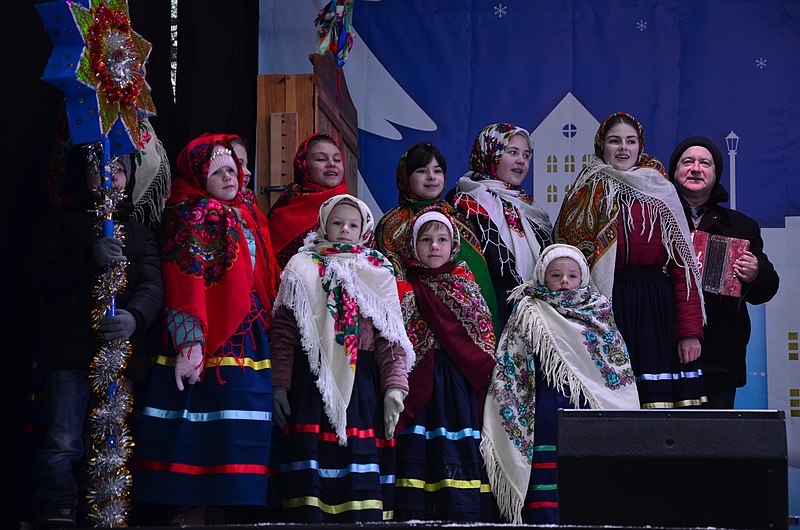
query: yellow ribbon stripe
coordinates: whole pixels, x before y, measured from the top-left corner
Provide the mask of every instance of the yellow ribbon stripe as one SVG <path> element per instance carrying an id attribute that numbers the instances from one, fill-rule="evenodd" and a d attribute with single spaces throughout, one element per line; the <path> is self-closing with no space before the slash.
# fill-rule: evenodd
<path id="1" fill-rule="evenodd" d="M 271 369 L 271 359 L 265 359 L 257 362 L 250 358 L 239 360 L 229 357 L 224 357 L 219 359 L 213 358 L 204 362 L 204 369 L 210 368 L 214 368 L 218 366 L 226 367 L 233 366 L 241 366 L 240 362 L 251 369 L 256 370 Z M 158 355 L 155 359 L 154 363 L 161 365 L 174 367 L 176 363 L 176 358 Z"/>
<path id="2" fill-rule="evenodd" d="M 427 483 L 423 480 L 415 479 L 397 479 L 396 483 L 396 487 L 404 487 L 422 489 L 427 492 L 437 491 L 446 488 L 469 489 L 478 489 L 482 490 L 482 485 L 480 480 L 470 480 L 470 481 L 450 479 L 444 479 L 435 483 Z"/>
<path id="3" fill-rule="evenodd" d="M 308 496 L 285 500 L 283 502 L 283 507 L 288 509 L 309 506 L 313 506 L 318 508 L 328 514 L 335 515 L 350 511 L 375 509 L 383 511 L 383 504 L 381 500 L 373 500 L 353 501 L 344 503 L 337 505 L 329 505 L 322 502 L 319 498 Z M 386 512 L 383 516 L 384 520 L 388 516 Z"/>

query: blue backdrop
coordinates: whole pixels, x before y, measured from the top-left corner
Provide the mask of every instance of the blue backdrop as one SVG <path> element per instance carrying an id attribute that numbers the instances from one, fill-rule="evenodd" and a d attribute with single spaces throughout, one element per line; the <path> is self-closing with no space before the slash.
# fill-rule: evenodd
<path id="1" fill-rule="evenodd" d="M 595 0 L 433 2 L 426 0 L 405 0 L 401 2 L 356 1 L 353 21 L 357 34 L 353 55 L 366 46 L 397 84 L 432 121 L 436 130 L 416 130 L 413 123 L 394 126 L 403 138 L 389 138 L 362 128 L 360 172 L 383 211 L 395 205 L 398 197 L 392 185 L 396 163 L 403 151 L 416 141 L 427 140 L 440 147 L 448 160 L 448 188 L 466 171 L 470 146 L 479 129 L 490 122 L 511 121 L 532 131 L 570 91 L 598 121 L 618 110 L 629 112 L 642 122 L 646 136 L 646 150 L 666 163 L 676 142 L 694 133 L 709 136 L 726 152 L 724 139 L 733 129 L 741 139 L 736 160 L 738 207 L 766 226 L 783 227 L 785 216 L 800 214 L 800 179 L 791 177 L 788 160 L 800 160 L 800 2 L 663 0 L 599 2 Z M 402 124 L 402 107 L 392 116 L 377 94 L 362 101 L 358 110 L 365 125 L 382 120 Z"/>
<path id="2" fill-rule="evenodd" d="M 551 172 L 550 157 L 563 163 L 568 155 L 576 159 L 576 168 L 568 172 L 559 164 L 561 183 L 574 181 L 583 154 L 589 153 L 598 122 L 617 110 L 631 113 L 645 126 L 645 150 L 667 164 L 673 148 L 685 136 L 701 134 L 714 140 L 726 156 L 722 182 L 730 191 L 733 174 L 735 208 L 755 218 L 764 229 L 765 246 L 781 276 L 781 289 L 775 302 L 752 308 L 754 331 L 748 350 L 748 385 L 737 394 L 737 408 L 778 408 L 786 410 L 790 451 L 790 513 L 800 513 L 800 361 L 797 354 L 798 316 L 800 241 L 800 182 L 790 164 L 800 159 L 800 1 L 754 0 L 436 0 L 356 0 L 353 21 L 355 43 L 343 71 L 358 112 L 361 186 L 359 193 L 381 213 L 396 205 L 395 168 L 400 155 L 412 144 L 425 140 L 437 145 L 448 160 L 448 190 L 468 168 L 469 151 L 476 135 L 484 125 L 505 120 L 535 132 L 533 171 L 525 185 L 550 212 L 557 211 L 559 198 L 551 202 L 545 186 L 559 176 Z M 260 74 L 310 73 L 309 53 L 315 52 L 316 32 L 312 21 L 326 0 L 261 0 Z M 729 149 L 725 141 L 732 131 L 739 141 Z"/>

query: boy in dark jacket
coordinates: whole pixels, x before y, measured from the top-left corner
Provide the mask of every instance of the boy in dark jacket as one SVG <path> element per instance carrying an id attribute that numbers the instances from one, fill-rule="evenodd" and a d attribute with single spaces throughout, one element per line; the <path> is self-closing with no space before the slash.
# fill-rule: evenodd
<path id="1" fill-rule="evenodd" d="M 86 420 L 91 409 L 92 393 L 89 377 L 90 365 L 102 342 L 130 340 L 133 354 L 127 360 L 126 379 L 136 384 L 144 382 L 147 366 L 146 351 L 147 331 L 160 312 L 163 296 L 159 249 L 154 235 L 142 224 L 129 218 L 131 204 L 125 200 L 119 203 L 113 219 L 122 226 L 123 241 L 115 237 L 98 237 L 94 209 L 99 196 L 100 171 L 96 164 L 92 164 L 85 146 L 74 146 L 67 160 L 64 191 L 69 196 L 69 204 L 44 218 L 35 234 L 30 259 L 30 268 L 36 293 L 40 300 L 39 333 L 40 344 L 39 365 L 45 376 L 43 400 L 45 410 L 46 432 L 38 454 L 39 468 L 35 505 L 40 529 L 75 527 L 83 493 L 85 470 L 81 464 L 85 456 L 89 434 Z M 116 310 L 114 316 L 104 316 L 100 322 L 99 336 L 92 326 L 92 312 L 95 305 L 91 290 L 105 266 L 127 260 L 125 288 L 115 295 Z M 130 189 L 130 158 L 126 155 L 111 160 L 112 186 Z"/>

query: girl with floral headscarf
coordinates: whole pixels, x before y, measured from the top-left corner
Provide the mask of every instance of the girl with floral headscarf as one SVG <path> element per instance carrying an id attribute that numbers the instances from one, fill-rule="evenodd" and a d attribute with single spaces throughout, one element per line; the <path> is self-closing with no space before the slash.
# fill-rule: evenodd
<path id="1" fill-rule="evenodd" d="M 699 272 L 688 225 L 676 190 L 667 179 L 662 164 L 645 153 L 643 128 L 631 115 L 622 112 L 610 115 L 599 127 L 595 139 L 595 151 L 564 200 L 554 227 L 554 241 L 576 246 L 583 252 L 590 266 L 592 281 L 601 293 L 611 299 L 617 323 L 629 349 L 642 408 L 665 408 L 698 406 L 706 400 L 699 361 L 704 319 Z"/>
<path id="2" fill-rule="evenodd" d="M 453 201 L 455 208 L 465 215 L 478 239 L 489 269 L 497 299 L 499 322 L 504 325 L 512 308 L 507 299 L 511 289 L 532 278 L 533 267 L 542 249 L 550 243 L 551 223 L 548 216 L 523 189 L 521 184 L 527 175 L 534 148 L 529 134 L 525 129 L 506 123 L 498 123 L 485 126 L 475 139 L 470 156 L 470 170 L 459 179 Z"/>
<path id="3" fill-rule="evenodd" d="M 332 137 L 323 133 L 315 133 L 304 140 L 297 149 L 293 164 L 294 172 L 294 182 L 284 190 L 267 214 L 270 232 L 279 266 L 283 268 L 289 260 L 301 247 L 307 234 L 317 228 L 317 218 L 320 207 L 324 202 L 334 196 L 347 193 L 345 178 L 345 168 L 340 146 Z"/>
<path id="4" fill-rule="evenodd" d="M 267 500 L 270 469 L 272 379 L 267 332 L 272 300 L 277 292 L 278 271 L 264 216 L 241 200 L 242 169 L 233 155 L 229 134 L 204 134 L 190 142 L 178 156 L 179 177 L 174 179 L 161 225 L 162 267 L 165 295 L 166 348 L 152 367 L 141 426 L 136 442 L 134 497 L 137 501 L 185 507 L 200 507 L 191 514 L 195 522 L 205 522 L 206 507 L 264 506 Z M 175 513 L 177 523 L 188 514 Z"/>
<path id="5" fill-rule="evenodd" d="M 407 371 L 414 353 L 404 328 L 392 266 L 382 254 L 370 247 L 374 222 L 368 206 L 356 198 L 343 193 L 326 200 L 319 209 L 317 231 L 309 233 L 298 253 L 289 260 L 282 274 L 281 285 L 275 304 L 270 342 L 273 359 L 275 394 L 275 422 L 282 430 L 280 465 L 284 516 L 287 521 L 309 523 L 347 523 L 385 520 L 392 518 L 394 493 L 394 430 L 408 388 Z"/>
<path id="6" fill-rule="evenodd" d="M 465 262 L 469 267 L 493 316 L 493 324 L 498 325 L 497 301 L 488 268 L 480 249 L 481 245 L 466 219 L 450 204 L 441 198 L 446 184 L 446 160 L 439 150 L 429 142 L 422 142 L 413 145 L 402 155 L 397 165 L 396 180 L 399 193 L 399 204 L 385 213 L 376 226 L 376 244 L 378 249 L 392 262 L 398 280 L 406 279 L 405 263 L 403 253 L 408 244 L 411 228 L 411 219 L 422 210 L 434 209 L 446 213 L 455 224 L 460 235 L 460 249 L 456 260 Z"/>
<path id="7" fill-rule="evenodd" d="M 459 253 L 459 235 L 457 226 L 449 215 L 432 209 L 419 211 L 411 220 L 409 236 L 403 254 L 407 271 L 407 281 L 398 282 L 402 308 L 409 336 L 414 347 L 415 357 L 409 380 L 410 394 L 406 397 L 398 426 L 397 453 L 397 482 L 395 515 L 397 520 L 498 521 L 499 515 L 494 500 L 486 487 L 488 483 L 479 449 L 481 417 L 488 379 L 494 364 L 495 337 L 490 313 L 478 286 L 465 262 L 456 260 Z"/>
<path id="8" fill-rule="evenodd" d="M 625 343 L 615 324 L 610 302 L 607 298 L 589 286 L 589 268 L 583 255 L 576 247 L 555 243 L 543 251 L 535 267 L 533 280 L 518 287 L 511 294 L 516 304 L 498 344 L 497 364 L 492 375 L 484 413 L 481 448 L 491 484 L 502 514 L 513 524 L 558 524 L 558 499 L 556 473 L 556 432 L 557 410 L 574 408 L 639 409 L 639 402 L 635 381 Z"/>

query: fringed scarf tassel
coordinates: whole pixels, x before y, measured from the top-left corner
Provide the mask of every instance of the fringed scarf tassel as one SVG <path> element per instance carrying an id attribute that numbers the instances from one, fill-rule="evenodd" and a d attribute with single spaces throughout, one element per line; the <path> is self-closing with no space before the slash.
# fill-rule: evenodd
<path id="1" fill-rule="evenodd" d="M 310 369 L 312 373 L 316 378 L 316 384 L 321 394 L 325 413 L 336 433 L 339 445 L 347 446 L 346 421 L 346 405 L 338 399 L 334 387 L 335 383 L 330 370 L 323 370 L 321 364 L 321 343 L 309 298 L 302 281 L 297 277 L 293 271 L 286 269 L 282 276 L 282 287 L 273 305 L 273 311 L 279 307 L 285 306 L 293 312 L 300 332 L 301 345 L 307 356 Z"/>
<path id="2" fill-rule="evenodd" d="M 500 464 L 496 447 L 489 437 L 482 436 L 479 447 L 482 455 L 485 469 L 501 515 L 512 524 L 517 525 L 522 524 L 522 510 L 524 506 L 524 499 L 504 473 Z M 513 451 L 517 449 L 512 447 Z"/>
<path id="3" fill-rule="evenodd" d="M 576 408 L 585 407 L 584 398 L 591 408 L 599 408 L 598 404 L 588 390 L 570 367 L 564 361 L 560 351 L 556 346 L 553 335 L 535 304 L 527 297 L 520 301 L 519 314 L 523 316 L 521 321 L 522 329 L 530 331 L 529 339 L 537 338 L 532 350 L 538 353 L 536 360 L 547 384 L 551 386 L 563 395 L 568 396 L 571 404 Z"/>
<path id="4" fill-rule="evenodd" d="M 233 334 L 242 337 L 249 336 L 254 350 L 256 350 L 257 346 L 253 332 L 253 325 L 262 325 L 266 330 L 268 322 L 268 314 L 266 310 L 258 307 L 252 295 L 251 296 L 251 307 L 242 324 L 240 330 Z M 243 349 L 235 350 L 230 342 L 227 342 L 220 351 L 219 355 L 211 354 L 206 357 L 206 361 L 208 364 L 216 367 L 216 371 L 217 381 L 221 386 L 227 383 L 221 376 L 220 371 L 224 358 L 229 357 L 233 358 L 243 373 L 246 369 L 245 353 Z"/>
<path id="5" fill-rule="evenodd" d="M 615 178 L 605 178 L 602 174 L 606 166 L 598 164 L 588 170 L 575 186 L 590 185 L 592 190 L 590 196 L 595 196 L 598 185 L 603 187 L 602 195 L 604 203 L 606 217 L 614 221 L 613 213 L 617 199 L 630 210 L 634 202 L 642 204 L 643 214 L 648 216 L 643 225 L 641 234 L 644 234 L 649 219 L 648 242 L 653 235 L 656 219 L 660 219 L 662 228 L 662 245 L 665 249 L 668 257 L 684 269 L 687 293 L 687 301 L 693 282 L 700 295 L 703 324 L 707 322 L 700 274 L 690 239 L 682 231 L 675 213 L 661 201 L 642 192 Z M 633 219 L 629 217 L 626 221 L 628 227 L 632 228 Z"/>

